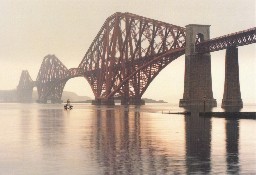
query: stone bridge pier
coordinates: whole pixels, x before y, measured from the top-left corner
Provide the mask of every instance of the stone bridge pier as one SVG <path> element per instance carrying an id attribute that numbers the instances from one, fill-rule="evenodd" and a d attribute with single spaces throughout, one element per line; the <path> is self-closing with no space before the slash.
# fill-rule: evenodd
<path id="1" fill-rule="evenodd" d="M 224 91 L 222 103 L 221 107 L 223 108 L 227 108 L 232 107 L 241 108 L 243 107 L 243 103 L 241 97 L 240 87 L 239 74 L 238 52 L 238 48 L 234 47 L 229 47 L 226 49 L 225 66 L 225 78 Z"/>
<path id="2" fill-rule="evenodd" d="M 217 103 L 213 96 L 212 88 L 211 65 L 211 57 L 210 53 L 199 54 L 195 50 L 195 46 L 197 42 L 199 42 L 210 39 L 210 25 L 201 25 L 191 24 L 186 26 L 186 35 L 185 58 L 185 67 L 184 88 L 183 99 L 180 100 L 179 106 L 184 107 L 201 106 L 205 104 L 205 106 L 210 107 L 216 107 Z"/>

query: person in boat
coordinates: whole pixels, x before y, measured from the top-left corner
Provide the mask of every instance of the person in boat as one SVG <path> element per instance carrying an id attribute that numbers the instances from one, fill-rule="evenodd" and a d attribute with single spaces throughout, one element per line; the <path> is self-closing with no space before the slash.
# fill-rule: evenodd
<path id="1" fill-rule="evenodd" d="M 65 105 L 70 106 L 70 100 L 68 98 L 67 103 L 67 104 Z"/>
<path id="2" fill-rule="evenodd" d="M 74 107 L 70 104 L 70 100 L 68 99 L 66 104 L 64 105 L 64 109 L 70 109 L 70 110 Z"/>

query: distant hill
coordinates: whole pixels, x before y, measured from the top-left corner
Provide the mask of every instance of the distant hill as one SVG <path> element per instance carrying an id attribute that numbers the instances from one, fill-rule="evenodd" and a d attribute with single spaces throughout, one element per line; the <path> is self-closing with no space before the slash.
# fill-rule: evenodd
<path id="1" fill-rule="evenodd" d="M 80 96 L 73 92 L 67 91 L 63 91 L 62 98 L 61 98 L 63 102 L 66 102 L 68 98 L 69 99 L 70 99 L 71 102 L 82 101 L 92 100 L 91 99 L 91 98 L 87 96 Z M 32 94 L 33 101 L 36 101 L 38 99 L 38 95 L 37 91 L 33 91 L 33 96 Z"/>
<path id="2" fill-rule="evenodd" d="M 142 99 L 145 100 L 146 103 L 169 103 L 163 100 L 157 100 L 145 98 Z"/>
<path id="3" fill-rule="evenodd" d="M 65 91 L 64 91 L 62 95 L 62 99 L 64 102 L 68 99 L 70 99 L 71 102 L 82 101 L 92 100 L 91 99 L 91 98 L 87 96 L 80 96 L 73 92 Z"/>
<path id="4" fill-rule="evenodd" d="M 82 103 L 80 102 L 85 103 L 83 102 L 91 103 L 92 98 L 91 98 L 87 96 L 80 96 L 73 92 L 68 91 L 64 91 L 62 95 L 62 101 L 65 102 L 66 102 L 68 98 L 73 103 L 75 102 Z M 17 102 L 17 95 L 16 90 L 0 90 L 0 102 Z M 145 100 L 146 103 L 168 103 L 162 100 L 157 100 L 145 98 L 142 99 Z M 38 99 L 38 95 L 37 91 L 33 91 L 32 98 L 32 102 L 36 102 Z M 118 100 L 114 100 L 118 103 L 122 102 L 119 100 Z"/>

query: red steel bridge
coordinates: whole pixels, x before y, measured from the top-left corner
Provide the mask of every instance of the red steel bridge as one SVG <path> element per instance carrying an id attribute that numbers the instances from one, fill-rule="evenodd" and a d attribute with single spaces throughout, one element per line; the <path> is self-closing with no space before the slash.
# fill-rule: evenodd
<path id="1" fill-rule="evenodd" d="M 144 93 L 150 84 L 163 68 L 182 55 L 186 55 L 193 50 L 193 54 L 198 56 L 207 55 L 211 52 L 251 44 L 256 42 L 256 28 L 254 28 L 212 39 L 209 39 L 208 34 L 204 33 L 205 27 L 209 33 L 209 26 L 203 26 L 204 28 L 201 33 L 200 25 L 194 25 L 193 30 L 197 32 L 192 41 L 188 41 L 188 27 L 182 27 L 151 19 L 129 13 L 120 13 L 118 12 L 107 18 L 97 35 L 94 39 L 78 67 L 69 69 L 54 55 L 49 55 L 45 57 L 41 65 L 36 81 L 32 80 L 27 71 L 23 71 L 17 89 L 20 101 L 26 101 L 30 99 L 33 87 L 37 86 L 38 96 L 38 101 L 44 103 L 48 100 L 55 102 L 60 102 L 63 90 L 66 83 L 69 79 L 76 77 L 83 77 L 88 81 L 95 96 L 94 104 L 114 104 L 114 98 L 121 99 L 122 104 L 143 104 L 141 98 Z M 187 78 L 185 76 L 185 82 L 184 99 L 191 98 L 186 91 L 187 87 L 192 85 L 186 85 Z M 203 92 L 206 97 L 208 92 Z"/>

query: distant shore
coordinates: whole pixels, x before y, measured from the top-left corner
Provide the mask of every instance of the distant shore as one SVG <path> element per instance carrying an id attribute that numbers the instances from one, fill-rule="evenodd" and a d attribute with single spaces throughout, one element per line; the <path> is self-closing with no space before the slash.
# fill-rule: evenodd
<path id="1" fill-rule="evenodd" d="M 147 103 L 169 103 L 163 100 L 157 100 L 145 98 L 141 99 L 146 101 L 144 102 Z M 87 100 L 83 101 L 74 101 L 71 103 L 90 103 L 93 101 L 91 100 Z M 115 103 L 121 103 L 121 100 L 115 100 Z"/>
<path id="2" fill-rule="evenodd" d="M 90 97 L 86 96 L 81 96 L 76 94 L 76 93 L 68 91 L 63 91 L 62 98 L 63 103 L 65 103 L 67 99 L 70 99 L 72 103 L 91 103 L 92 101 L 92 99 Z M 14 89 L 12 90 L 0 90 L 0 103 L 19 103 L 16 90 Z M 156 100 L 147 98 L 143 98 L 143 100 L 147 103 L 169 103 L 163 100 Z M 37 91 L 33 91 L 32 96 L 30 102 L 33 103 L 37 101 L 38 97 Z M 114 101 L 117 103 L 121 103 L 121 100 L 118 99 Z"/>

